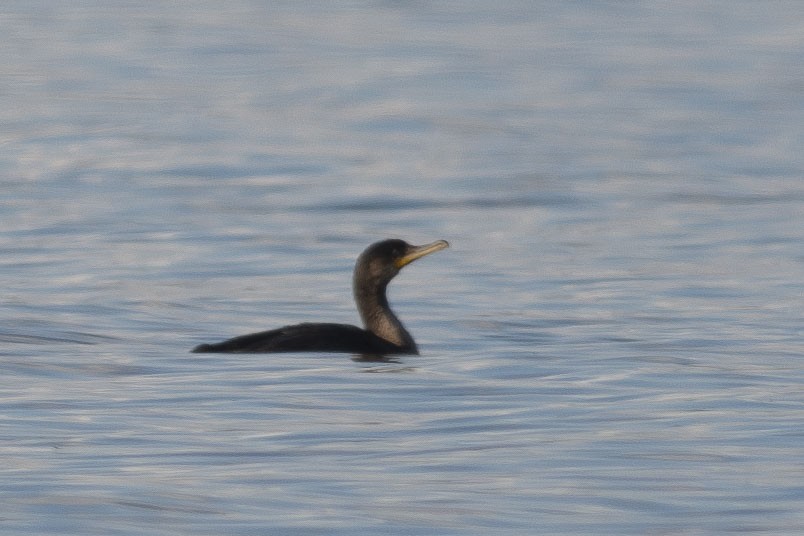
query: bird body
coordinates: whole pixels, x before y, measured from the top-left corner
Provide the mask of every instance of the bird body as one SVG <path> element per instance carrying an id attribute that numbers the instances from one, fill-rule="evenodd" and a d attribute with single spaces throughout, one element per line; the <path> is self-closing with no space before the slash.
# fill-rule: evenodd
<path id="1" fill-rule="evenodd" d="M 327 323 L 301 323 L 261 332 L 236 337 L 219 343 L 198 345 L 192 352 L 199 353 L 258 353 L 281 352 L 355 352 L 359 349 L 360 353 L 384 354 L 403 353 L 400 347 L 368 331 L 349 324 Z"/>
<path id="2" fill-rule="evenodd" d="M 219 343 L 199 345 L 192 351 L 198 353 L 218 352 L 224 353 L 311 352 L 341 352 L 372 355 L 401 354 L 418 354 L 418 349 L 413 338 L 390 308 L 386 295 L 387 284 L 399 273 L 401 268 L 419 258 L 448 247 L 448 242 L 441 240 L 421 246 L 413 246 L 399 239 L 391 239 L 372 244 L 361 254 L 356 262 L 353 279 L 354 296 L 365 329 L 346 324 L 326 323 L 304 323 L 236 337 Z"/>

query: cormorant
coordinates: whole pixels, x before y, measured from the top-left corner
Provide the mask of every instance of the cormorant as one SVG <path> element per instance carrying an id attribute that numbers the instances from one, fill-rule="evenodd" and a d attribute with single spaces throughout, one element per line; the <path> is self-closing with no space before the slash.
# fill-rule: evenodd
<path id="1" fill-rule="evenodd" d="M 237 337 L 219 343 L 199 345 L 192 351 L 198 353 L 257 353 L 280 352 L 342 352 L 369 355 L 402 354 L 419 354 L 413 338 L 390 308 L 386 295 L 386 287 L 404 266 L 421 257 L 448 247 L 448 242 L 440 240 L 421 246 L 413 246 L 400 239 L 390 239 L 371 244 L 358 258 L 354 269 L 353 282 L 354 297 L 365 329 L 346 324 L 324 323 L 304 323 Z"/>

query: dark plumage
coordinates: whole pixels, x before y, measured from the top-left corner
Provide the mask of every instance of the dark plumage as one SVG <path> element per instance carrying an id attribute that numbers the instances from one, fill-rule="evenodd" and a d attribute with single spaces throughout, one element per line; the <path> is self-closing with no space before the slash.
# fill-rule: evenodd
<path id="1" fill-rule="evenodd" d="M 401 240 L 391 239 L 372 244 L 358 258 L 354 269 L 353 284 L 354 297 L 365 329 L 345 324 L 323 323 L 305 323 L 237 337 L 219 343 L 198 345 L 192 352 L 247 353 L 290 352 L 342 352 L 369 355 L 402 354 L 418 354 L 418 349 L 412 337 L 390 308 L 386 295 L 387 285 L 399 272 L 402 267 L 423 256 L 448 247 L 448 242 L 441 240 L 421 246 L 413 246 Z"/>

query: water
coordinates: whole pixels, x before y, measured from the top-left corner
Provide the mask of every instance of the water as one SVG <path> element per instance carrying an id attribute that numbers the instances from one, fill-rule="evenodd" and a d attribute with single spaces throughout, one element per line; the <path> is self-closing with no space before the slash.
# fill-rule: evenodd
<path id="1" fill-rule="evenodd" d="M 0 308 L 0 524 L 3 534 L 712 534 L 717 533 L 804 534 L 804 383 L 802 313 L 804 186 L 801 11 L 798 2 L 557 3 L 349 3 L 336 6 L 245 2 L 177 4 L 81 2 L 70 5 L 11 1 L 0 7 L 0 145 L 2 304 Z M 368 243 L 393 235 L 421 244 L 443 237 L 453 246 L 407 268 L 391 287 L 391 299 L 423 353 L 386 362 L 361 362 L 344 355 L 199 355 L 187 353 L 196 344 L 298 321 L 357 322 L 349 287 L 353 260 Z"/>

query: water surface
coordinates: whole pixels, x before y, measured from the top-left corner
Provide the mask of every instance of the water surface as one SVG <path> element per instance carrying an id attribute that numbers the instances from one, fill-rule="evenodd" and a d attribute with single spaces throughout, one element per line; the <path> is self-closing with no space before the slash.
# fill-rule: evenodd
<path id="1" fill-rule="evenodd" d="M 0 118 L 2 299 L 0 305 L 0 525 L 4 534 L 625 534 L 804 533 L 804 427 L 803 306 L 802 21 L 798 2 L 709 2 L 588 4 L 360 2 L 337 6 L 245 2 L 180 4 L 6 2 L 0 13 Z M 390 287 L 391 300 L 423 353 L 378 363 L 356 361 L 345 355 L 190 355 L 196 344 L 299 321 L 358 322 L 349 287 L 354 259 L 367 244 L 388 236 L 420 243 L 447 238 L 452 247 L 409 266 Z"/>

